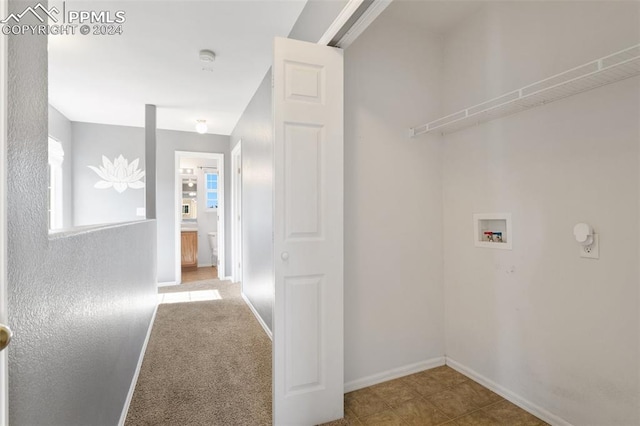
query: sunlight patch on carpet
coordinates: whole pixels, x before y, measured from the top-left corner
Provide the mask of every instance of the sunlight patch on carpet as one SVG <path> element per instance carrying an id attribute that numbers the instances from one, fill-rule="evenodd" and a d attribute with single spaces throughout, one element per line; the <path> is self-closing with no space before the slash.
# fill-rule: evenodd
<path id="1" fill-rule="evenodd" d="M 222 298 L 218 290 L 213 289 L 211 290 L 205 290 L 191 291 L 167 293 L 158 294 L 158 304 L 165 304 L 182 303 L 206 301 L 217 300 L 221 300 Z"/>

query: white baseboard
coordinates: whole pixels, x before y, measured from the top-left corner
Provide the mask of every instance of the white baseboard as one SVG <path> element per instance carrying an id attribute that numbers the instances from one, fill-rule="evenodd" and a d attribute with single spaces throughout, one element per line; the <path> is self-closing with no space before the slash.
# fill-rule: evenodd
<path id="1" fill-rule="evenodd" d="M 158 306 L 156 303 L 148 329 L 147 334 L 144 341 L 138 361 L 130 387 L 123 409 L 120 419 L 118 423 L 119 426 L 124 426 L 127 415 L 133 396 L 142 365 L 147 346 L 150 338 L 152 329 L 154 324 Z"/>
<path id="2" fill-rule="evenodd" d="M 178 284 L 180 284 L 175 281 L 171 281 L 169 282 L 165 282 L 157 283 L 157 287 L 162 287 L 178 285 Z"/>
<path id="3" fill-rule="evenodd" d="M 504 387 L 485 377 L 471 369 L 448 357 L 446 357 L 446 365 L 467 376 L 516 405 L 546 422 L 554 426 L 572 426 L 572 424 L 558 416 L 553 414 Z"/>
<path id="4" fill-rule="evenodd" d="M 246 295 L 242 292 L 241 291 L 241 295 L 245 302 L 248 306 L 256 318 L 257 320 L 264 330 L 269 338 L 269 339 L 273 340 L 273 336 L 271 331 L 266 324 L 262 319 L 255 308 L 250 301 Z"/>
<path id="5" fill-rule="evenodd" d="M 206 267 L 213 267 L 213 264 L 211 263 L 204 263 L 202 264 L 198 263 L 197 268 Z"/>
<path id="6" fill-rule="evenodd" d="M 440 366 L 445 365 L 445 357 L 439 357 L 415 363 L 403 366 L 351 381 L 344 384 L 344 391 L 345 393 L 368 387 L 377 384 L 387 381 L 426 370 Z"/>

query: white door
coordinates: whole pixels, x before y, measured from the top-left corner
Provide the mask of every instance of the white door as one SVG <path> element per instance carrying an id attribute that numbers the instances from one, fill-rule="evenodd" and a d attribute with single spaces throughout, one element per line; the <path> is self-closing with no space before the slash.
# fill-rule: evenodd
<path id="1" fill-rule="evenodd" d="M 274 119 L 274 259 L 275 289 L 273 343 L 273 373 L 274 425 L 314 425 L 342 417 L 344 385 L 343 368 L 343 55 L 340 49 L 276 37 L 274 49 L 273 84 Z"/>
<path id="2" fill-rule="evenodd" d="M 231 214 L 232 222 L 232 275 L 235 282 L 242 282 L 242 188 L 242 180 L 241 141 L 239 141 L 232 151 L 231 155 L 232 187 L 232 210 Z"/>

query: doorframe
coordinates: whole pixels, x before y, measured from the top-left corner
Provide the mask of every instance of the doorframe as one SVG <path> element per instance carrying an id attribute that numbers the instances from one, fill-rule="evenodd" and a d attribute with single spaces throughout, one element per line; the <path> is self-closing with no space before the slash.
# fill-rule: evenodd
<path id="1" fill-rule="evenodd" d="M 181 216 L 180 214 L 182 202 L 182 183 L 180 171 L 180 158 L 192 158 L 215 159 L 218 161 L 218 198 L 219 202 L 218 211 L 218 228 L 217 232 L 218 246 L 218 278 L 222 279 L 226 277 L 225 264 L 225 197 L 225 193 L 224 189 L 225 177 L 224 153 L 181 151 L 176 150 L 174 156 L 174 189 L 175 193 L 174 197 L 174 226 L 175 248 L 175 283 L 179 285 L 182 281 L 181 264 L 181 244 L 180 239 L 181 225 Z"/>
<path id="2" fill-rule="evenodd" d="M 231 229 L 232 237 L 231 241 L 232 249 L 231 257 L 232 263 L 231 275 L 234 282 L 242 282 L 243 257 L 242 232 L 242 147 L 241 149 L 242 141 L 240 139 L 231 152 Z M 238 215 L 240 219 L 237 220 Z"/>
<path id="3" fill-rule="evenodd" d="M 8 296 L 7 277 L 7 237 L 8 233 L 7 216 L 7 153 L 8 145 L 7 141 L 8 131 L 7 113 L 8 99 L 8 37 L 0 34 L 0 94 L 0 149 L 0 266 L 0 322 L 8 325 L 8 305 L 7 300 Z M 8 349 L 0 352 L 0 426 L 5 426 L 9 425 L 8 384 Z M 8 1 L 0 0 L 0 16 L 8 16 Z"/>

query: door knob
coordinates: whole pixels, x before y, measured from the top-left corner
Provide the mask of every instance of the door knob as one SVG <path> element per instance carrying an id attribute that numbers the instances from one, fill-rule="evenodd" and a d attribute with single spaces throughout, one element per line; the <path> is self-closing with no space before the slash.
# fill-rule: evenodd
<path id="1" fill-rule="evenodd" d="M 287 252 L 282 252 L 281 257 L 281 258 L 283 261 L 287 261 L 289 258 L 289 253 Z"/>
<path id="2" fill-rule="evenodd" d="M 0 351 L 4 350 L 9 344 L 11 340 L 12 336 L 12 332 L 10 328 L 6 325 L 0 324 Z"/>

